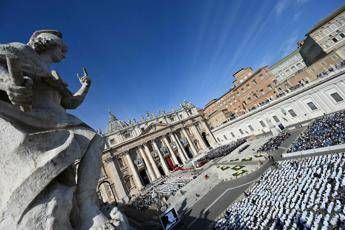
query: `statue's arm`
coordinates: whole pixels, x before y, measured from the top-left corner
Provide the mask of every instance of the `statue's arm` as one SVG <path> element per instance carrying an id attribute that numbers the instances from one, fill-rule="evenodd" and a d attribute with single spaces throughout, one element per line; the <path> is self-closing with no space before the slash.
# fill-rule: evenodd
<path id="1" fill-rule="evenodd" d="M 8 102 L 18 106 L 22 106 L 27 107 L 31 106 L 32 100 L 32 89 L 33 83 L 32 79 L 26 76 L 23 77 L 23 83 L 20 85 L 16 85 L 11 78 L 9 73 L 7 69 L 2 65 L 0 63 L 0 100 Z"/>
<path id="2" fill-rule="evenodd" d="M 62 100 L 61 105 L 66 109 L 74 109 L 76 108 L 82 103 L 86 96 L 91 85 L 91 81 L 87 76 L 83 76 L 85 77 L 80 78 L 81 86 L 80 88 L 75 94 L 68 96 L 63 97 Z"/>
<path id="3" fill-rule="evenodd" d="M 6 85 L 9 78 L 8 75 L 7 71 L 1 64 L 0 67 L 0 90 L 2 91 L 6 91 Z"/>
<path id="4" fill-rule="evenodd" d="M 7 93 L 7 86 L 9 77 L 8 76 L 7 70 L 1 65 L 0 66 L 0 100 L 9 102 L 9 99 Z"/>

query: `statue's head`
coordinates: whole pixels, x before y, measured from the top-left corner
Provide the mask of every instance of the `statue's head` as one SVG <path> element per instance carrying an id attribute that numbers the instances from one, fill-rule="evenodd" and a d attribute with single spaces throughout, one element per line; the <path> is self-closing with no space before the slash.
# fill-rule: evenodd
<path id="1" fill-rule="evenodd" d="M 65 55 L 67 51 L 67 47 L 64 43 L 62 39 L 62 33 L 56 30 L 38 30 L 40 31 L 35 31 L 32 35 L 28 43 L 29 46 L 35 50 L 38 54 L 43 55 L 48 55 L 52 61 L 53 62 L 58 62 L 65 58 Z"/>

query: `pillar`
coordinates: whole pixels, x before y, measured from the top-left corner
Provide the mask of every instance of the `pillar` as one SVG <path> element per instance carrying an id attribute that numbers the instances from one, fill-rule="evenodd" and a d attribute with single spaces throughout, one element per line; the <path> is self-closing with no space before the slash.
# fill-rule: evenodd
<path id="1" fill-rule="evenodd" d="M 194 156 L 198 155 L 197 154 L 197 151 L 194 146 L 194 145 L 188 135 L 185 129 L 186 128 L 183 128 L 181 129 L 183 134 L 187 140 Z"/>
<path id="2" fill-rule="evenodd" d="M 200 134 L 195 125 L 192 125 L 191 128 L 193 132 L 200 144 L 202 149 L 204 149 L 202 150 L 208 149 L 208 148 L 205 143 L 203 139 Z"/>
<path id="3" fill-rule="evenodd" d="M 114 156 L 107 161 L 106 167 L 108 174 L 116 186 L 115 185 L 116 194 L 119 196 L 117 197 L 123 201 L 124 201 L 128 199 L 126 192 L 119 174 L 119 169 L 117 165 L 114 161 L 115 160 L 117 160 Z"/>
<path id="4" fill-rule="evenodd" d="M 185 149 L 184 148 L 184 147 L 180 140 L 176 134 L 173 134 L 179 145 L 180 146 L 183 153 L 186 159 L 189 160 L 190 159 Z"/>
<path id="5" fill-rule="evenodd" d="M 138 189 L 139 190 L 140 190 L 144 187 L 143 186 L 141 182 L 140 178 L 137 172 L 133 162 L 129 154 L 129 152 L 127 152 L 126 151 L 125 156 L 127 160 L 128 165 L 132 173 L 134 181 L 135 184 Z"/>
<path id="6" fill-rule="evenodd" d="M 185 164 L 187 160 L 180 145 L 177 141 L 173 133 L 169 133 L 171 134 L 169 135 L 171 140 L 176 143 L 176 144 L 178 151 L 179 155 L 181 158 L 184 164 Z"/>
<path id="7" fill-rule="evenodd" d="M 170 173 L 166 163 L 156 143 L 153 139 L 152 141 L 153 147 L 157 152 L 160 159 L 160 160 L 163 170 L 167 176 L 168 174 L 169 176 L 169 172 Z"/>
<path id="8" fill-rule="evenodd" d="M 154 172 L 155 176 L 157 179 L 162 177 L 161 176 L 161 175 L 155 162 L 147 145 L 147 144 L 142 145 L 144 146 L 144 148 L 145 152 L 148 157 L 149 162 L 150 162 Z"/>
<path id="9" fill-rule="evenodd" d="M 137 147 L 139 148 L 139 151 L 140 155 L 144 161 L 145 163 L 145 165 L 147 169 L 149 176 L 151 180 L 152 183 L 155 179 L 156 179 L 154 173 L 148 160 L 144 151 L 143 147 L 141 146 Z"/>
<path id="10" fill-rule="evenodd" d="M 173 151 L 173 150 L 170 145 L 170 144 L 165 136 L 163 136 L 163 140 L 166 145 L 168 148 L 171 154 L 173 161 L 175 164 L 176 165 L 180 164 L 179 163 L 174 152 Z"/>
<path id="11" fill-rule="evenodd" d="M 213 134 L 206 123 L 203 121 L 199 122 L 204 126 L 206 135 L 207 133 L 210 135 L 208 135 L 210 138 L 210 140 L 208 140 L 210 145 L 213 147 L 215 147 L 218 143 Z"/>

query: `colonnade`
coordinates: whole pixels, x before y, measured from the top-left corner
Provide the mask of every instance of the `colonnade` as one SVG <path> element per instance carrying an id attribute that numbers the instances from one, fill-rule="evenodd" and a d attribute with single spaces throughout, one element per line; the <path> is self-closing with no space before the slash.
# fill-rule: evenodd
<path id="1" fill-rule="evenodd" d="M 171 132 L 157 138 L 148 141 L 134 148 L 135 152 L 137 152 L 144 163 L 144 169 L 135 166 L 135 164 L 131 156 L 130 151 L 125 152 L 126 160 L 130 170 L 130 172 L 133 176 L 133 180 L 138 190 L 142 189 L 145 185 L 139 171 L 144 170 L 151 183 L 165 175 L 169 175 L 177 166 L 185 164 L 192 158 L 198 155 L 200 151 L 207 150 L 208 148 L 203 138 L 196 127 L 193 125 L 187 128 L 192 135 L 188 134 L 186 128 L 184 127 L 175 132 Z M 193 136 L 199 144 L 199 150 L 195 145 L 191 136 Z M 184 143 L 180 140 L 184 137 L 187 143 Z"/>

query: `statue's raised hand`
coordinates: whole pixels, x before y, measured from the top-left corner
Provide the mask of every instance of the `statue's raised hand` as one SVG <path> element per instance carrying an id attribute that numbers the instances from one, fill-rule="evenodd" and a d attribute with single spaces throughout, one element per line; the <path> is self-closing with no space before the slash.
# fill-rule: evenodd
<path id="1" fill-rule="evenodd" d="M 80 82 L 83 86 L 89 86 L 91 85 L 91 81 L 90 77 L 89 77 L 87 72 L 85 68 L 83 68 L 83 76 L 81 77 L 79 77 L 78 73 L 77 76 Z"/>

